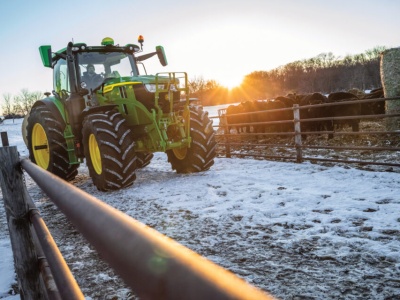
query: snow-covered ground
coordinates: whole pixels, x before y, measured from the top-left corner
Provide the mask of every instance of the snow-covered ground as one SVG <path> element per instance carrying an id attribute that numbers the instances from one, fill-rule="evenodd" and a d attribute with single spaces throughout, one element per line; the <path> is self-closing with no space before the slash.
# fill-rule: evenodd
<path id="1" fill-rule="evenodd" d="M 182 175 L 172 171 L 164 154 L 156 154 L 149 166 L 137 172 L 137 179 L 132 187 L 120 191 L 101 193 L 92 184 L 85 165 L 81 165 L 78 176 L 73 183 L 85 191 L 174 239 L 255 285 L 281 299 L 400 299 L 400 173 L 363 171 L 349 167 L 329 167 L 308 163 L 301 164 L 242 159 L 217 158 L 213 167 L 208 172 Z M 94 251 L 28 176 L 26 176 L 28 191 L 34 200 L 87 299 L 131 299 L 129 290 L 106 265 L 102 263 Z M 8 296 L 15 281 L 11 251 L 3 205 L 0 205 L 0 299 L 13 299 L 18 296 Z M 20 120 L 6 120 L 0 127 L 0 131 L 7 131 L 11 145 L 16 145 L 21 156 L 29 155 L 20 135 Z M 207 108 L 214 117 L 219 107 Z"/>

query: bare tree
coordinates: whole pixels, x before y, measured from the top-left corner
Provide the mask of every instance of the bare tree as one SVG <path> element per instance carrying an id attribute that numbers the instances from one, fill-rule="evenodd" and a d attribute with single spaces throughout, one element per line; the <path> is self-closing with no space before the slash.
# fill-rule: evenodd
<path id="1" fill-rule="evenodd" d="M 193 77 L 195 78 L 191 79 L 188 81 L 189 91 L 190 94 L 200 94 L 205 90 L 206 82 L 203 77 Z"/>
<path id="2" fill-rule="evenodd" d="M 37 100 L 41 99 L 42 93 L 40 92 L 30 92 L 26 89 L 22 89 L 20 95 L 16 99 L 17 105 L 18 103 L 19 112 L 24 115 L 28 114 L 31 109 L 33 105 Z"/>
<path id="3" fill-rule="evenodd" d="M 19 96 L 14 96 L 13 99 L 13 101 L 11 109 L 11 115 L 15 116 L 20 115 L 22 114 L 22 110 L 21 99 Z"/>
<path id="4" fill-rule="evenodd" d="M 6 116 L 11 114 L 12 110 L 12 98 L 11 94 L 7 93 L 8 94 L 3 94 L 3 98 L 4 104 L 2 107 L 3 115 Z"/>

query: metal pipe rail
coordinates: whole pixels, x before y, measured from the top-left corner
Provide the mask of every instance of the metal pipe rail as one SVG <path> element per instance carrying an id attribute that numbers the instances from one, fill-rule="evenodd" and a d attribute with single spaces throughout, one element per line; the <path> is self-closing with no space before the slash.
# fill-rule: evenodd
<path id="1" fill-rule="evenodd" d="M 317 146 L 305 145 L 297 146 L 294 144 L 262 144 L 246 143 L 242 143 L 230 142 L 229 145 L 233 146 L 264 147 L 288 148 L 293 148 L 299 147 L 303 149 L 326 149 L 331 150 L 329 149 L 336 150 L 356 150 L 379 151 L 387 151 L 385 150 L 394 151 L 400 151 L 400 147 L 377 147 L 355 146 Z M 223 145 L 227 144 L 226 142 L 219 142 L 218 145 Z"/>
<path id="2" fill-rule="evenodd" d="M 347 101 L 329 102 L 330 103 L 314 104 L 302 105 L 294 103 L 293 105 L 299 105 L 299 109 L 315 108 L 322 107 L 353 104 L 361 104 L 366 103 L 379 102 L 389 100 L 399 100 L 400 98 L 399 97 L 395 97 L 393 98 L 381 98 L 367 99 L 363 99 Z M 283 108 L 280 108 L 268 110 L 256 111 L 248 112 L 233 114 L 229 114 L 229 116 L 235 116 L 248 115 L 257 114 L 261 112 L 273 112 L 282 111 L 293 110 L 293 107 L 287 107 Z M 218 118 L 222 116 L 222 113 L 217 116 L 212 116 L 209 118 Z M 225 112 L 226 114 L 226 108 L 224 108 L 220 110 Z"/>
<path id="3" fill-rule="evenodd" d="M 313 118 L 302 119 L 298 121 L 301 123 L 307 122 L 326 121 L 349 120 L 355 120 L 360 119 L 358 120 L 367 119 L 374 119 L 390 117 L 396 117 L 400 116 L 400 113 L 394 113 L 392 114 L 369 115 L 348 116 L 336 117 Z M 288 120 L 272 121 L 260 122 L 238 123 L 229 123 L 228 126 L 241 126 L 260 125 L 281 124 L 294 123 L 294 119 Z M 227 125 L 220 126 L 222 125 L 213 125 L 213 127 L 222 127 Z M 319 105 L 317 105 L 312 106 L 315 107 Z M 247 113 L 243 113 L 244 116 Z M 264 111 L 259 111 L 262 112 L 266 112 Z M 270 111 L 274 111 L 276 110 L 272 110 Z"/>
<path id="4" fill-rule="evenodd" d="M 138 296 L 144 299 L 268 299 L 273 299 L 271 296 L 255 288 L 233 274 L 203 258 L 194 252 L 130 217 L 35 165 L 26 159 L 21 160 L 22 166 L 26 171 L 99 253 L 104 260 L 108 263 L 133 290 Z"/>
<path id="5" fill-rule="evenodd" d="M 50 299 L 58 299 L 56 295 L 57 294 L 63 299 L 84 299 L 84 297 L 70 270 L 56 244 L 47 227 L 36 208 L 29 211 L 29 215 L 42 250 L 50 268 L 52 276 L 59 292 L 52 295 Z M 48 289 L 48 293 L 53 291 Z"/>
<path id="6" fill-rule="evenodd" d="M 311 108 L 315 108 L 335 106 L 342 105 L 357 104 L 377 102 L 385 101 L 390 100 L 400 100 L 399 96 L 394 98 L 386 98 L 364 99 L 348 101 L 342 101 L 330 103 L 308 105 L 298 106 L 293 105 L 293 107 L 284 108 L 267 110 L 262 110 L 258 111 L 248 112 L 233 114 L 229 114 L 229 117 L 235 116 L 251 115 L 263 113 L 271 113 L 285 111 L 293 111 L 297 109 L 300 110 Z M 338 120 L 361 119 L 368 119 L 390 117 L 396 117 L 400 116 L 400 113 L 393 113 L 391 114 L 369 115 L 349 116 L 335 117 L 317 118 L 301 119 L 300 122 L 309 122 L 330 120 L 334 121 Z M 234 126 L 243 125 L 241 126 L 257 125 L 280 124 L 288 123 L 292 123 L 295 121 L 292 119 L 290 120 L 284 120 L 264 122 L 237 123 L 230 123 L 225 125 Z M 221 118 L 222 115 L 218 116 L 212 116 L 208 118 Z M 213 125 L 213 127 L 222 127 L 219 125 Z M 226 114 L 222 117 L 229 118 Z"/>
<path id="7" fill-rule="evenodd" d="M 328 103 L 318 104 L 303 105 L 297 104 L 300 110 L 305 109 L 312 108 L 325 107 L 342 105 L 359 104 L 377 102 L 385 101 L 390 100 L 399 100 L 400 98 L 400 97 L 396 97 L 392 98 L 381 98 L 367 99 L 363 99 L 347 101 L 341 101 Z M 252 112 L 248 112 L 232 114 L 229 114 L 229 116 L 236 116 L 249 115 L 268 112 L 278 112 L 283 111 L 294 110 L 294 106 L 292 107 L 283 108 L 267 110 L 263 110 Z M 209 118 L 218 118 L 222 116 L 223 115 L 219 116 L 212 116 Z"/>
<path id="8" fill-rule="evenodd" d="M 352 132 L 330 131 L 308 131 L 306 132 L 301 132 L 301 135 L 319 135 L 324 134 L 347 135 L 372 135 L 370 134 L 379 135 L 392 135 L 392 134 L 396 135 L 400 135 L 400 131 L 364 131 Z M 266 133 L 254 133 L 232 134 L 215 134 L 216 137 L 226 138 L 233 137 L 237 137 L 237 138 L 249 136 L 280 136 L 284 135 L 289 136 L 295 136 L 297 132 L 268 132 Z"/>
<path id="9" fill-rule="evenodd" d="M 298 159 L 294 156 L 286 156 L 270 155 L 256 154 L 242 153 L 238 153 L 233 151 L 231 154 L 232 156 L 245 157 L 247 156 L 264 158 L 268 158 L 282 160 L 290 160 L 292 161 Z M 221 157 L 223 157 L 222 155 Z"/>
<path id="10" fill-rule="evenodd" d="M 334 162 L 353 164 L 368 165 L 390 166 L 393 167 L 400 167 L 400 164 L 394 163 L 375 162 L 371 161 L 350 160 L 330 159 L 321 158 L 313 157 L 302 157 L 302 160 L 313 161 Z M 293 161 L 297 159 L 297 157 L 291 156 L 266 155 L 259 154 L 255 154 L 236 152 L 233 151 L 229 154 L 232 156 L 244 157 L 249 156 L 254 157 L 267 158 L 281 160 L 286 160 Z"/>
<path id="11" fill-rule="evenodd" d="M 376 162 L 370 161 L 350 160 L 330 159 L 329 159 L 313 157 L 304 157 L 302 158 L 303 160 L 314 161 L 334 162 L 336 162 L 350 164 L 370 165 L 388 166 L 395 167 L 400 167 L 400 164 L 396 163 L 392 163 Z"/>
<path id="12" fill-rule="evenodd" d="M 44 286 L 46 291 L 47 297 L 51 300 L 62 300 L 61 296 L 56 283 L 55 284 L 54 278 L 47 259 L 44 253 L 42 248 L 38 237 L 35 230 L 33 228 L 31 231 L 35 249 L 36 250 L 39 268 Z"/>

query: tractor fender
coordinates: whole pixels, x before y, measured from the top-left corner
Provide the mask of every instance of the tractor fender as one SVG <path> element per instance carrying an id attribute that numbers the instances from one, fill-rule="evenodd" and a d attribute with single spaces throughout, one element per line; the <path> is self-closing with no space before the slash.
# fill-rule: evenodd
<path id="1" fill-rule="evenodd" d="M 65 112 L 64 103 L 54 97 L 50 97 L 40 100 L 36 101 L 32 108 L 43 105 L 47 107 L 52 113 L 54 117 L 64 125 L 66 124 L 66 116 Z"/>
<path id="2" fill-rule="evenodd" d="M 66 123 L 65 118 L 64 107 L 62 102 L 53 97 L 49 97 L 44 99 L 36 101 L 32 107 L 31 110 L 36 107 L 44 105 L 45 106 L 50 110 L 55 118 L 64 126 Z M 22 136 L 25 144 L 28 148 L 27 131 L 27 125 L 30 112 L 28 112 L 24 117 L 24 119 L 21 126 Z M 57 104 L 54 102 L 58 101 L 58 103 Z"/>

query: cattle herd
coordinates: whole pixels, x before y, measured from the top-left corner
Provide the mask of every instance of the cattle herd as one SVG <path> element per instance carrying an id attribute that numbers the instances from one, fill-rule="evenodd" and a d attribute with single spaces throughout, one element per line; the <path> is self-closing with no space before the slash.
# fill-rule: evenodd
<path id="1" fill-rule="evenodd" d="M 300 120 L 313 119 L 324 119 L 320 120 L 301 122 L 301 132 L 324 131 L 330 131 L 347 126 L 351 126 L 352 131 L 359 131 L 359 127 L 360 119 L 346 119 L 338 120 L 337 117 L 352 117 L 364 115 L 385 114 L 385 101 L 380 101 L 376 102 L 356 101 L 361 99 L 375 99 L 384 97 L 383 89 L 379 88 L 371 91 L 370 93 L 365 93 L 358 90 L 352 90 L 345 92 L 335 92 L 328 95 L 324 95 L 320 93 L 315 93 L 303 95 L 291 94 L 284 96 L 280 96 L 270 100 L 246 101 L 236 105 L 231 105 L 226 108 L 226 119 L 221 115 L 221 125 L 225 123 L 229 133 L 232 133 L 232 129 L 236 129 L 235 133 L 248 133 L 285 132 L 294 132 L 293 122 L 294 118 L 293 109 L 294 104 L 300 105 Z M 338 104 L 328 106 L 316 105 L 329 103 L 336 103 Z M 289 120 L 292 122 L 276 122 Z M 328 138 L 334 137 L 329 133 Z M 346 104 L 349 101 L 357 102 Z"/>

